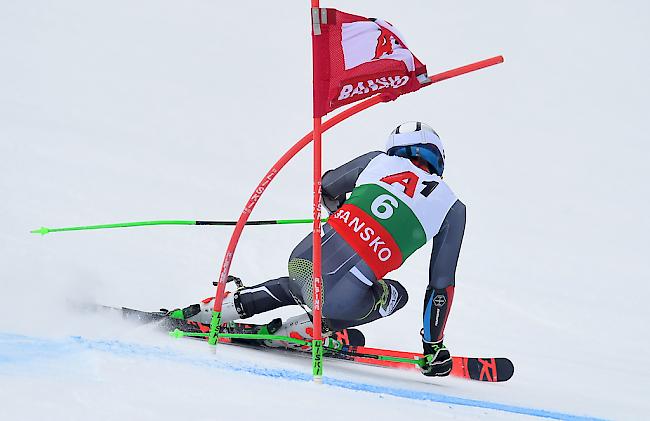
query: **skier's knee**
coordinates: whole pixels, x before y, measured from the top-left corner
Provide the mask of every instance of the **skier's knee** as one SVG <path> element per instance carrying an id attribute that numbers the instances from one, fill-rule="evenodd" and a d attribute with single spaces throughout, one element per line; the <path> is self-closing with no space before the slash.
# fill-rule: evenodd
<path id="1" fill-rule="evenodd" d="M 394 286 L 398 292 L 399 299 L 395 311 L 396 311 L 404 307 L 408 301 L 408 293 L 404 286 L 396 280 L 392 280 L 388 279 L 387 282 L 390 285 Z"/>
<path id="2" fill-rule="evenodd" d="M 399 310 L 405 306 L 408 301 L 408 293 L 406 290 L 398 281 L 389 279 L 383 279 L 378 282 L 380 288 L 375 288 L 375 291 L 381 290 L 381 295 L 377 300 L 380 304 L 379 312 L 383 318 Z"/>

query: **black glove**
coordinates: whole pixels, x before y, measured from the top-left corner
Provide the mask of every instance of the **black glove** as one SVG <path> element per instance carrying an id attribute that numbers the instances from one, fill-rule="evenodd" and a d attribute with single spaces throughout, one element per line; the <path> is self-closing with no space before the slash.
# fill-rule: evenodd
<path id="1" fill-rule="evenodd" d="M 452 358 L 448 350 L 442 341 L 436 342 L 425 342 L 423 339 L 424 358 L 425 364 L 420 367 L 422 373 L 426 376 L 447 376 L 450 374 L 452 367 Z"/>
<path id="2" fill-rule="evenodd" d="M 323 205 L 328 210 L 330 214 L 334 213 L 342 206 L 346 199 L 345 195 L 341 195 L 339 196 L 333 197 L 328 194 L 323 190 L 322 192 L 321 199 Z"/>

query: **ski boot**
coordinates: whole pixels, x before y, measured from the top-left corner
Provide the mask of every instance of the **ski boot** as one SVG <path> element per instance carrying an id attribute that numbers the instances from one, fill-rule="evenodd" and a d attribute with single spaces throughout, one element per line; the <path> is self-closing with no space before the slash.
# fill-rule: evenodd
<path id="1" fill-rule="evenodd" d="M 200 302 L 180 309 L 176 309 L 168 312 L 168 317 L 175 319 L 188 320 L 210 325 L 213 311 L 215 297 L 208 297 Z M 239 297 L 239 291 L 244 288 L 240 278 L 229 275 L 226 283 L 234 282 L 237 288 L 234 292 L 226 291 L 222 304 L 221 315 L 221 322 L 225 323 L 249 317 L 244 311 L 241 305 Z M 166 311 L 164 308 L 160 311 Z"/>
<path id="2" fill-rule="evenodd" d="M 424 356 L 425 364 L 420 367 L 422 373 L 426 376 L 437 376 L 441 377 L 450 375 L 452 367 L 452 358 L 448 350 L 442 341 L 434 342 L 427 342 L 423 340 Z"/>
<path id="3" fill-rule="evenodd" d="M 314 331 L 310 315 L 305 313 L 300 315 L 289 318 L 285 321 L 282 324 L 273 334 L 281 336 L 287 336 L 295 339 L 299 339 L 307 341 L 312 341 Z M 305 350 L 312 349 L 307 345 L 300 345 L 292 342 L 273 340 L 268 340 L 263 343 L 269 347 L 281 347 Z M 323 332 L 323 347 L 338 350 L 343 347 L 343 342 L 333 338 L 332 331 L 328 330 Z"/>

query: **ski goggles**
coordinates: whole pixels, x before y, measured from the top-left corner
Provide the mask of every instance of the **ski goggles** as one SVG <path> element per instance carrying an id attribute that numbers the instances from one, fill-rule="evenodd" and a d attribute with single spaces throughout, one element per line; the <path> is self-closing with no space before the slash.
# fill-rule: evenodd
<path id="1" fill-rule="evenodd" d="M 442 155 L 436 146 L 431 144 L 415 144 L 417 145 L 401 146 L 397 146 L 388 150 L 387 154 L 407 158 L 419 158 L 426 162 L 430 171 L 435 173 L 441 177 L 444 170 L 444 160 Z"/>

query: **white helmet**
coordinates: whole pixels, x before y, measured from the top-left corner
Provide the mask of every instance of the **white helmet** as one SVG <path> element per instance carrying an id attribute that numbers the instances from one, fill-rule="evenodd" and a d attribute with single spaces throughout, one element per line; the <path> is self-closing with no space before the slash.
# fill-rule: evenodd
<path id="1" fill-rule="evenodd" d="M 419 158 L 425 161 L 428 165 L 431 171 L 441 176 L 444 169 L 444 148 L 441 140 L 437 133 L 429 126 L 423 123 L 415 121 L 411 121 L 400 124 L 392 131 L 387 140 L 386 149 L 386 154 L 408 158 Z"/>

